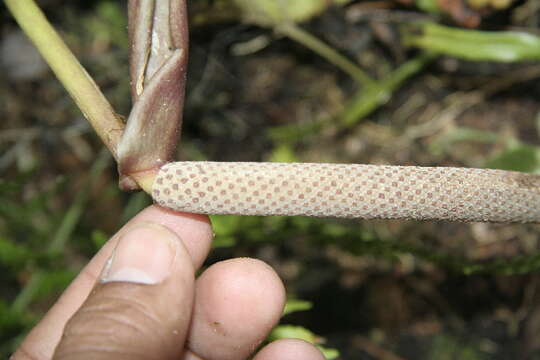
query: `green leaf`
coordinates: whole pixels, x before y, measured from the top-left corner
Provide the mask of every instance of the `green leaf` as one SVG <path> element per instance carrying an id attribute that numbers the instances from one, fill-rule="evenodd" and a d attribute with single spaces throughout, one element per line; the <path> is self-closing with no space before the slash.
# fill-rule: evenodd
<path id="1" fill-rule="evenodd" d="M 321 351 L 327 360 L 332 360 L 338 358 L 340 354 L 338 350 L 333 348 L 328 348 L 318 345 L 319 350 Z"/>
<path id="2" fill-rule="evenodd" d="M 58 293 L 64 290 L 71 282 L 76 276 L 76 272 L 68 270 L 60 270 L 56 271 L 46 272 L 39 287 L 37 288 L 35 300 L 43 299 L 46 298 L 52 294 Z"/>
<path id="3" fill-rule="evenodd" d="M 287 144 L 282 144 L 275 146 L 275 147 L 268 161 L 273 162 L 285 162 L 285 163 L 298 161 L 298 159 L 295 154 L 291 146 Z"/>
<path id="4" fill-rule="evenodd" d="M 429 145 L 429 150 L 435 155 L 441 155 L 457 143 L 467 141 L 482 142 L 480 143 L 493 144 L 502 141 L 501 136 L 497 133 L 465 127 L 457 127 L 439 136 L 434 142 Z"/>
<path id="5" fill-rule="evenodd" d="M 64 290 L 75 277 L 77 273 L 67 270 L 59 270 L 55 271 L 37 271 L 33 273 L 31 279 L 26 283 L 24 288 L 17 296 L 10 307 L 12 311 L 21 313 L 25 312 L 30 304 L 34 302 L 48 297 L 54 294 L 57 294 Z"/>
<path id="6" fill-rule="evenodd" d="M 91 239 L 96 249 L 96 250 L 101 248 L 107 241 L 109 237 L 109 236 L 102 231 L 98 230 L 94 230 L 91 235 Z"/>
<path id="7" fill-rule="evenodd" d="M 429 22 L 405 25 L 402 27 L 404 39 L 407 45 L 421 48 L 426 50 L 467 60 L 480 61 L 514 62 L 532 60 L 540 60 L 540 37 L 529 33 L 512 31 L 500 32 L 491 32 L 461 29 L 444 26 Z"/>
<path id="8" fill-rule="evenodd" d="M 215 236 L 212 246 L 216 248 L 219 247 L 230 247 L 236 245 L 236 239 L 234 235 L 240 227 L 241 218 L 237 216 L 221 215 L 211 215 L 210 217 Z"/>
<path id="9" fill-rule="evenodd" d="M 454 359 L 469 360 L 479 360 L 486 359 L 486 354 L 482 352 L 479 348 L 472 343 L 469 344 L 462 340 L 448 335 L 438 335 L 435 339 L 431 347 L 430 354 L 428 355 L 428 359 L 433 360 L 450 360 Z"/>
<path id="10" fill-rule="evenodd" d="M 25 326 L 32 323 L 33 317 L 28 314 L 16 312 L 12 311 L 9 305 L 0 298 L 0 334 L 4 334 L 10 331 L 15 330 L 20 330 Z"/>
<path id="11" fill-rule="evenodd" d="M 301 326 L 287 325 L 279 325 L 270 333 L 269 337 L 269 341 L 274 341 L 274 340 L 291 338 L 304 340 L 317 346 L 321 351 L 325 357 L 325 358 L 329 360 L 337 358 L 339 355 L 339 351 L 335 349 L 330 348 L 326 348 L 322 346 L 318 345 L 322 339 L 309 330 Z"/>
<path id="12" fill-rule="evenodd" d="M 300 339 L 308 342 L 313 344 L 317 342 L 317 337 L 314 333 L 307 329 L 301 326 L 287 325 L 280 325 L 273 329 L 269 336 L 270 341 L 281 339 L 291 338 Z"/>
<path id="13" fill-rule="evenodd" d="M 20 268 L 26 264 L 28 260 L 32 259 L 34 257 L 32 253 L 29 249 L 24 246 L 16 244 L 12 242 L 7 239 L 0 237 L 0 264 L 2 264 L 12 268 Z"/>
<path id="14" fill-rule="evenodd" d="M 540 173 L 539 149 L 536 147 L 524 144 L 517 144 L 506 149 L 496 157 L 488 161 L 485 165 L 488 168 L 535 173 Z"/>
<path id="15" fill-rule="evenodd" d="M 0 179 L 0 196 L 1 196 L 18 193 L 22 190 L 22 183 L 7 181 Z"/>
<path id="16" fill-rule="evenodd" d="M 234 234 L 238 227 L 239 223 L 241 220 L 238 216 L 222 215 L 211 215 L 210 217 L 213 229 L 216 237 L 229 235 Z"/>
<path id="17" fill-rule="evenodd" d="M 311 302 L 303 300 L 295 299 L 288 299 L 285 306 L 283 313 L 283 316 L 294 312 L 310 310 L 311 309 L 313 305 Z"/>
<path id="18" fill-rule="evenodd" d="M 275 237 L 269 234 L 279 233 L 287 225 L 288 217 L 272 216 L 267 217 L 249 216 L 219 215 L 211 215 L 211 220 L 215 234 L 214 246 L 230 246 L 241 240 L 251 242 L 264 241 L 269 242 L 269 237 L 279 241 L 285 236 Z"/>
<path id="19" fill-rule="evenodd" d="M 441 13 L 441 9 L 439 7 L 437 0 L 415 0 L 415 5 L 420 9 L 426 12 L 434 14 L 439 14 Z"/>
<path id="20" fill-rule="evenodd" d="M 127 38 L 125 33 L 125 29 L 127 25 L 126 18 L 121 5 L 115 1 L 101 1 L 96 7 L 93 16 L 85 17 L 81 25 L 82 28 L 93 36 L 97 40 L 105 43 L 110 42 L 124 49 L 128 47 Z"/>
<path id="21" fill-rule="evenodd" d="M 248 22 L 254 23 L 261 26 L 273 26 L 287 21 L 298 22 L 305 21 L 323 12 L 330 3 L 326 0 L 297 0 L 293 1 L 287 0 L 234 0 L 235 4 L 241 9 L 244 15 L 244 19 Z"/>
<path id="22" fill-rule="evenodd" d="M 12 354 L 24 338 L 29 328 L 34 325 L 36 321 L 36 317 L 30 313 L 26 312 L 21 313 L 12 310 L 9 305 L 0 299 L 0 358 L 9 358 L 9 354 Z"/>

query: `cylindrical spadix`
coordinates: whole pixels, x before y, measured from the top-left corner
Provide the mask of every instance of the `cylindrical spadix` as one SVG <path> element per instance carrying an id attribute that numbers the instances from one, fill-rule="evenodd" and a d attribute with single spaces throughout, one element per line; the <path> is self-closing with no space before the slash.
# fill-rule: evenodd
<path id="1" fill-rule="evenodd" d="M 174 162 L 162 167 L 154 181 L 152 195 L 155 201 L 162 206 L 180 211 L 209 214 L 269 215 L 333 217 L 371 219 L 404 219 L 503 222 L 540 222 L 540 176 L 510 171 L 445 167 L 389 166 L 371 165 L 296 163 Z"/>

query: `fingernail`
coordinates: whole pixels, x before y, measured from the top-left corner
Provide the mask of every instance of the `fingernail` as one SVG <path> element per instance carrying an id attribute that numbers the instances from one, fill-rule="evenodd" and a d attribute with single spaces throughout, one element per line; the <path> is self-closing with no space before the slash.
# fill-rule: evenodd
<path id="1" fill-rule="evenodd" d="M 126 282 L 142 284 L 156 284 L 161 282 L 167 278 L 171 270 L 171 266 L 175 255 L 175 243 L 178 239 L 176 235 L 163 226 L 152 223 L 148 223 L 137 226 L 122 235 L 102 274 L 101 279 L 102 282 Z"/>

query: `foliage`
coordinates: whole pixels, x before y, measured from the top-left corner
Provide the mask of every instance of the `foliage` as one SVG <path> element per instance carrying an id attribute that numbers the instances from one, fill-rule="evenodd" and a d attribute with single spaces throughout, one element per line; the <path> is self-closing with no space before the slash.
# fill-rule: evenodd
<path id="1" fill-rule="evenodd" d="M 342 113 L 335 117 L 324 118 L 307 124 L 295 124 L 276 127 L 269 130 L 269 134 L 272 139 L 278 142 L 296 143 L 307 138 L 316 136 L 330 126 L 337 127 L 339 132 L 353 127 L 391 99 L 394 92 L 398 90 L 407 80 L 436 58 L 433 54 L 425 53 L 403 64 L 380 80 L 358 91 L 351 99 Z"/>
<path id="2" fill-rule="evenodd" d="M 108 1 L 101 1 L 96 4 L 94 16 L 85 17 L 81 24 L 82 30 L 93 35 L 96 42 L 100 43 L 100 46 L 106 46 L 106 44 L 110 43 L 126 51 L 127 51 L 127 45 L 125 29 L 126 29 L 127 25 L 126 17 L 120 4 Z"/>
<path id="3" fill-rule="evenodd" d="M 0 181 L 0 223 L 0 267 L 3 271 L 3 292 L 11 295 L 0 301 L 0 343 L 5 344 L 0 350 L 0 356 L 4 357 L 12 351 L 22 336 L 39 318 L 39 313 L 33 313 L 31 306 L 56 296 L 62 292 L 76 275 L 77 271 L 68 265 L 65 258 L 68 242 L 80 236 L 74 233 L 89 199 L 89 188 L 94 185 L 98 177 L 111 159 L 104 151 L 89 170 L 87 183 L 79 190 L 71 205 L 65 212 L 53 209 L 51 204 L 66 185 L 64 180 L 58 181 L 47 189 L 35 192 L 31 192 L 33 178 L 32 173 L 21 175 L 13 181 Z M 30 193 L 24 200 L 20 198 L 26 193 Z M 79 241 L 88 242 L 84 237 Z"/>
<path id="4" fill-rule="evenodd" d="M 437 14 L 441 13 L 441 9 L 440 8 L 437 0 L 416 0 L 415 3 L 416 6 L 423 11 L 430 13 Z"/>
<path id="5" fill-rule="evenodd" d="M 214 247 L 228 247 L 257 242 L 272 242 L 277 244 L 281 243 L 286 239 L 302 237 L 308 239 L 310 245 L 322 251 L 329 247 L 336 246 L 351 254 L 373 257 L 380 260 L 396 264 L 400 262 L 400 255 L 409 254 L 437 266 L 441 266 L 458 274 L 472 275 L 477 274 L 491 274 L 512 275 L 532 273 L 540 270 L 540 254 L 535 253 L 530 255 L 516 256 L 510 259 L 498 259 L 481 263 L 470 260 L 463 256 L 455 256 L 447 254 L 444 250 L 436 251 L 425 247 L 410 245 L 398 239 L 388 238 L 382 238 L 376 234 L 362 227 L 330 222 L 320 219 L 301 217 L 297 218 L 277 217 L 257 217 L 247 216 L 213 215 L 211 218 L 216 236 Z"/>
<path id="6" fill-rule="evenodd" d="M 505 31 L 501 32 L 490 32 L 474 30 L 467 30 L 445 26 L 430 22 L 424 22 L 416 24 L 403 26 L 403 34 L 405 43 L 422 49 L 467 60 L 482 61 L 515 62 L 521 61 L 540 60 L 540 37 L 526 32 Z"/>
<path id="7" fill-rule="evenodd" d="M 463 142 L 475 142 L 491 144 L 503 143 L 501 150 L 485 162 L 484 167 L 487 168 L 526 172 L 533 173 L 540 173 L 540 148 L 536 146 L 530 145 L 511 137 L 502 137 L 492 132 L 484 131 L 462 127 L 458 127 L 447 133 L 432 144 L 430 150 L 435 154 L 439 155 L 445 152 L 453 146 L 458 146 Z"/>
<path id="8" fill-rule="evenodd" d="M 459 339 L 448 335 L 443 335 L 436 337 L 430 350 L 429 359 L 438 360 L 450 360 L 454 359 L 469 360 L 481 360 L 489 358 L 487 353 L 481 350 L 473 343 L 465 343 Z M 470 341 L 474 339 L 467 339 Z"/>
<path id="9" fill-rule="evenodd" d="M 348 2 L 351 0 L 297 0 L 293 2 L 286 0 L 233 0 L 244 13 L 245 20 L 251 22 L 264 26 L 274 26 L 284 22 L 303 22 L 321 13 L 332 4 L 340 5 Z"/>
<path id="10" fill-rule="evenodd" d="M 280 324 L 272 330 L 268 337 L 267 341 L 269 342 L 280 339 L 289 339 L 287 338 L 300 339 L 306 341 L 315 345 L 319 348 L 327 360 L 331 360 L 339 357 L 339 351 L 335 349 L 325 347 L 321 345 L 325 340 L 305 327 L 292 325 Z M 289 299 L 286 304 L 284 312 L 284 316 L 288 314 L 300 311 L 310 310 L 312 306 L 310 302 L 294 299 Z"/>

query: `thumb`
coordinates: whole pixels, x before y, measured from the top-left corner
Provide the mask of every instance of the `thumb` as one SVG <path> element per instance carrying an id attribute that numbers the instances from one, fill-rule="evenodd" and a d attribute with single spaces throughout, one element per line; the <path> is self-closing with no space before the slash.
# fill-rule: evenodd
<path id="1" fill-rule="evenodd" d="M 65 326 L 62 338 L 55 351 L 54 359 L 166 359 L 179 358 L 184 348 L 184 343 L 191 315 L 194 290 L 194 271 L 191 259 L 183 244 L 176 234 L 164 227 L 154 223 L 144 223 L 127 230 L 120 238 L 118 244 L 102 272 L 100 279 L 87 299 Z"/>

